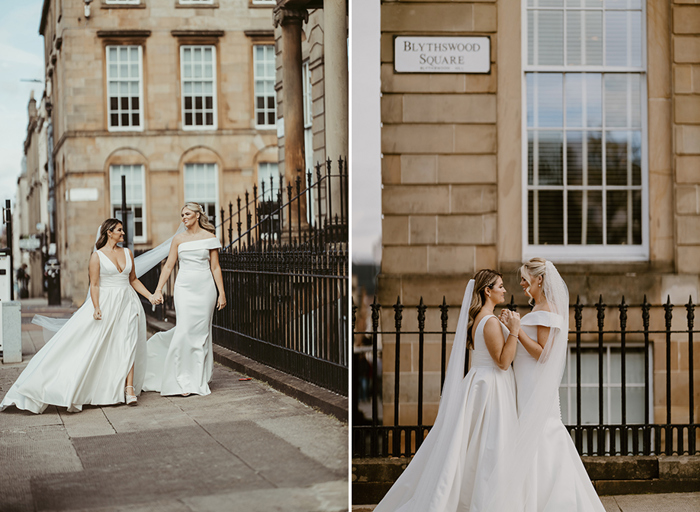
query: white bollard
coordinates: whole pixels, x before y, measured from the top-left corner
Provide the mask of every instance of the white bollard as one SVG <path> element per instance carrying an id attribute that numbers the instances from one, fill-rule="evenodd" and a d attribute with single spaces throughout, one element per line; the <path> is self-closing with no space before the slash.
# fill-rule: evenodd
<path id="1" fill-rule="evenodd" d="M 2 339 L 2 345 L 3 363 L 22 363 L 22 357 L 21 315 L 21 301 L 0 301 L 2 312 L 2 320 L 0 323 L 0 328 Z"/>

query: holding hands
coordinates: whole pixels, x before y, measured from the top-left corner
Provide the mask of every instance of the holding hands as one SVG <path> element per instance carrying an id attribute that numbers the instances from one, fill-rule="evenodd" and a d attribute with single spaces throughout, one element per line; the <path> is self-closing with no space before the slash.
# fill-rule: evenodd
<path id="1" fill-rule="evenodd" d="M 498 319 L 509 329 L 510 333 L 517 337 L 520 329 L 520 317 L 519 313 L 505 309 L 503 309 Z"/>
<path id="2" fill-rule="evenodd" d="M 164 299 L 161 291 L 160 290 L 156 290 L 151 296 L 149 299 L 152 305 L 158 305 L 163 303 Z"/>

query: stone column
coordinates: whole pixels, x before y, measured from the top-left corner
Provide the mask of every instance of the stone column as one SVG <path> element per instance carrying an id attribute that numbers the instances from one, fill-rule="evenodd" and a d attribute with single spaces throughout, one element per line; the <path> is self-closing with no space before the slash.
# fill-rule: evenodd
<path id="1" fill-rule="evenodd" d="M 324 0 L 324 46 L 325 60 L 324 65 L 326 140 L 326 154 L 333 162 L 332 170 L 335 175 L 338 171 L 338 158 L 348 156 L 348 67 L 347 28 L 347 7 L 346 0 Z M 333 192 L 332 203 L 335 211 L 330 214 L 339 213 L 340 201 L 340 187 L 337 179 L 332 179 Z"/>
<path id="2" fill-rule="evenodd" d="M 276 27 L 281 25 L 282 35 L 282 78 L 284 121 L 285 182 L 293 184 L 293 195 L 295 195 L 297 176 L 301 177 L 301 191 L 306 188 L 305 172 L 303 98 L 301 28 L 303 22 L 308 21 L 308 12 L 304 9 L 292 9 L 277 6 L 274 11 L 274 23 Z M 306 201 L 301 200 L 301 224 L 306 224 Z M 297 205 L 293 204 L 292 224 L 297 225 Z"/>

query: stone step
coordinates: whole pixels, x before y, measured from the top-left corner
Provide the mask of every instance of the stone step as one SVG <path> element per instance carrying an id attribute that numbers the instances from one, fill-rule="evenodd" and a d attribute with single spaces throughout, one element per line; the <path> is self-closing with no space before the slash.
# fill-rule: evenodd
<path id="1" fill-rule="evenodd" d="M 698 492 L 700 488 L 700 456 L 608 456 L 606 457 L 582 457 L 582 461 L 599 495 L 613 495 L 684 492 Z M 394 458 L 384 459 L 353 459 L 352 470 L 352 483 L 353 505 L 371 505 L 379 502 L 410 462 L 409 458 Z"/>

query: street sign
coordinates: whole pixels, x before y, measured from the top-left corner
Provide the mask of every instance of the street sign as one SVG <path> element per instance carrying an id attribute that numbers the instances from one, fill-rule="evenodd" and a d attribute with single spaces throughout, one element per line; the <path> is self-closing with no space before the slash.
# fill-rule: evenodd
<path id="1" fill-rule="evenodd" d="M 21 238 L 19 241 L 19 246 L 21 250 L 34 251 L 38 250 L 41 246 L 41 239 L 32 237 L 30 238 Z"/>
<path id="2" fill-rule="evenodd" d="M 394 70 L 398 73 L 458 73 L 473 74 L 490 73 L 490 38 L 482 36 L 476 37 L 432 36 L 396 36 L 394 42 Z"/>

